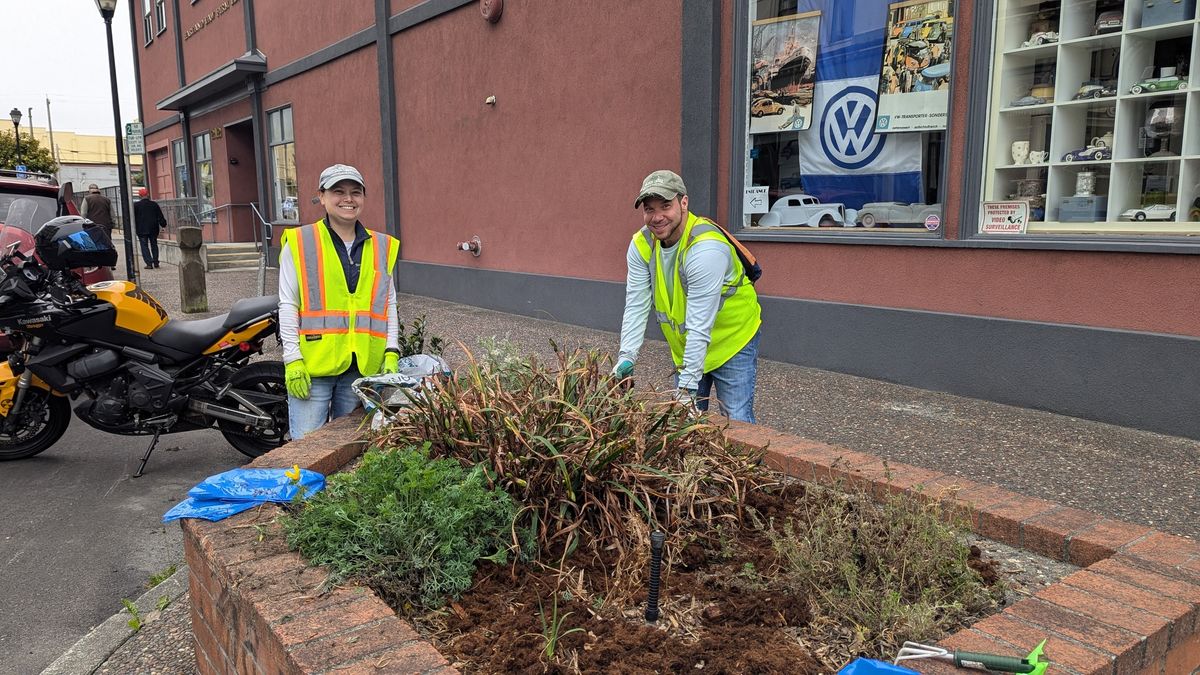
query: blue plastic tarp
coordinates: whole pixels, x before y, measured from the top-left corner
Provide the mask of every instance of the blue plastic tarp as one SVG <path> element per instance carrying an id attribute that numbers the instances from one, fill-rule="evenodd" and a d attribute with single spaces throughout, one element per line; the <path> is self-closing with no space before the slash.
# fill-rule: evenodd
<path id="1" fill-rule="evenodd" d="M 919 675 L 918 671 L 872 659 L 857 658 L 838 671 L 838 675 Z"/>
<path id="2" fill-rule="evenodd" d="M 307 470 L 299 470 L 298 480 L 293 470 L 249 468 L 230 470 L 207 478 L 188 491 L 188 498 L 165 513 L 162 522 L 168 522 L 182 518 L 197 518 L 214 521 L 223 519 L 267 502 L 288 503 L 299 494 L 306 498 L 323 489 L 325 478 L 322 474 Z"/>

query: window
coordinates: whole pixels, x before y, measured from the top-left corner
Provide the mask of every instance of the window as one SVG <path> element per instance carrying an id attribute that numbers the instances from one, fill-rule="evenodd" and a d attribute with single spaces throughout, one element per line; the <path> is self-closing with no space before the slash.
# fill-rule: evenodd
<path id="1" fill-rule="evenodd" d="M 155 0 L 155 16 L 158 28 L 156 34 L 160 34 L 166 30 L 166 13 L 165 0 Z"/>
<path id="2" fill-rule="evenodd" d="M 269 144 L 271 163 L 273 206 L 273 217 L 281 221 L 298 222 L 299 217 L 297 177 L 291 106 L 268 112 Z"/>
<path id="3" fill-rule="evenodd" d="M 888 233 L 903 236 L 930 236 L 942 227 L 943 178 L 953 27 L 953 0 L 747 0 L 750 6 L 747 62 L 749 91 L 734 98 L 745 105 L 747 144 L 744 184 L 767 194 L 759 207 L 747 210 L 744 224 L 758 231 L 850 236 Z"/>
<path id="4" fill-rule="evenodd" d="M 214 210 L 214 197 L 213 170 L 211 148 L 211 135 L 208 131 L 194 137 L 194 149 L 197 174 L 197 194 L 200 212 L 200 220 L 204 222 L 216 222 L 216 214 Z"/>
<path id="5" fill-rule="evenodd" d="M 143 22 L 144 44 L 148 46 L 153 40 L 154 32 L 152 22 L 152 13 L 151 0 L 142 0 L 143 10 Z"/>
<path id="6" fill-rule="evenodd" d="M 1200 95 L 1189 81 L 1189 63 L 1196 63 L 1199 26 L 1193 2 L 1142 3 L 1113 0 L 999 0 L 997 8 L 988 123 L 989 128 L 983 190 L 985 231 L 1009 234 L 1200 235 L 1200 137 L 1197 123 Z M 1014 225 L 1006 229 L 1000 214 L 1011 213 Z"/>
<path id="7" fill-rule="evenodd" d="M 185 140 L 179 139 L 172 141 L 172 153 L 174 172 L 175 194 L 179 198 L 187 197 L 192 193 L 189 184 L 189 173 L 187 165 Z"/>

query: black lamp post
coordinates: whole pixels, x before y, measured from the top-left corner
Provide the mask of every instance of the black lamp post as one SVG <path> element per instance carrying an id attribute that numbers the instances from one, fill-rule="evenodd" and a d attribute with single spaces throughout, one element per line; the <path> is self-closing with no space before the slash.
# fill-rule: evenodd
<path id="1" fill-rule="evenodd" d="M 127 177 L 124 150 L 122 140 L 123 136 L 121 124 L 116 71 L 111 22 L 115 12 L 117 0 L 96 0 L 96 4 L 105 23 L 106 29 L 115 138 L 118 164 L 120 197 L 123 217 L 123 236 L 127 278 L 132 281 L 136 281 L 134 251 L 131 239 L 133 230 L 132 221 L 133 214 L 129 212 L 129 189 Z"/>
<path id="2" fill-rule="evenodd" d="M 14 167 L 21 165 L 20 148 L 19 124 L 22 118 L 22 113 L 18 108 L 14 107 L 10 112 L 10 118 L 14 124 L 15 146 L 15 162 Z"/>

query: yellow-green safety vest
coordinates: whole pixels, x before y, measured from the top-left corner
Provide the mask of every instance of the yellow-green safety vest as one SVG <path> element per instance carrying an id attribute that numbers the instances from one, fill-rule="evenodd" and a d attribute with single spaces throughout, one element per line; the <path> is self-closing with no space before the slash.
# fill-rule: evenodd
<path id="1" fill-rule="evenodd" d="M 389 291 L 400 246 L 398 239 L 372 230 L 363 245 L 360 277 L 352 294 L 328 228 L 322 220 L 314 224 L 286 230 L 280 244 L 288 246 L 297 275 L 300 296 L 299 317 L 300 351 L 310 375 L 315 377 L 339 375 L 347 371 L 353 359 L 364 376 L 379 373 L 386 347 Z"/>
<path id="2" fill-rule="evenodd" d="M 721 300 L 712 329 L 703 368 L 705 373 L 715 370 L 737 353 L 755 336 L 761 323 L 761 310 L 756 293 L 732 245 L 712 222 L 689 212 L 672 270 L 673 287 L 669 295 L 662 266 L 661 244 L 645 226 L 633 235 L 633 241 L 642 259 L 647 263 L 650 273 L 656 318 L 671 349 L 672 356 L 677 368 L 682 368 L 687 333 L 684 329 L 686 314 L 686 281 L 679 276 L 688 251 L 697 241 L 714 240 L 723 242 L 728 248 L 736 273 L 734 282 L 723 285 Z"/>

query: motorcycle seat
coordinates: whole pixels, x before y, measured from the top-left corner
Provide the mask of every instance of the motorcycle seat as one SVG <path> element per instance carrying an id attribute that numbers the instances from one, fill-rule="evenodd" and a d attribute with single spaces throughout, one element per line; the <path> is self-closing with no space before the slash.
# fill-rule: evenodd
<path id="1" fill-rule="evenodd" d="M 231 329 L 257 318 L 267 316 L 278 308 L 278 296 L 261 297 L 241 299 L 235 302 L 230 312 L 209 318 L 196 320 L 172 320 L 153 333 L 150 340 L 155 343 L 176 350 L 192 354 L 200 354 Z"/>
<path id="2" fill-rule="evenodd" d="M 236 301 L 227 316 L 224 326 L 228 328 L 233 328 L 252 320 L 264 317 L 278 309 L 279 300 L 278 295 L 270 295 L 261 297 L 247 298 Z"/>
<path id="3" fill-rule="evenodd" d="M 228 315 L 222 314 L 208 319 L 190 320 L 171 320 L 152 334 L 150 338 L 151 342 L 188 354 L 200 354 L 230 330 L 225 325 Z"/>

